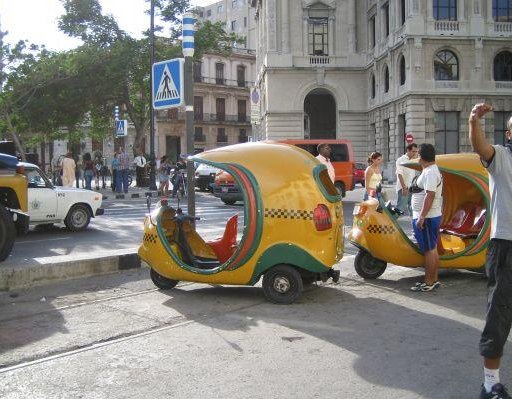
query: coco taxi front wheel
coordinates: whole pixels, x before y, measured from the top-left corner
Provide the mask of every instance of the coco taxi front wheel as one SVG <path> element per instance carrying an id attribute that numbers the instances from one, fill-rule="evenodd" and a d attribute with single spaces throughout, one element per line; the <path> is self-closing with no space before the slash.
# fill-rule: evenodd
<path id="1" fill-rule="evenodd" d="M 171 289 L 175 287 L 178 283 L 180 281 L 176 280 L 169 279 L 161 275 L 153 269 L 151 268 L 150 272 L 150 276 L 152 281 L 155 285 L 157 287 L 162 290 Z"/>
<path id="2" fill-rule="evenodd" d="M 287 265 L 276 265 L 264 274 L 262 284 L 265 296 L 271 302 L 278 304 L 291 304 L 300 296 L 303 290 L 303 283 L 301 275 L 294 267 Z"/>
<path id="3" fill-rule="evenodd" d="M 375 279 L 381 276 L 384 272 L 387 266 L 387 263 L 379 259 L 375 258 L 368 252 L 360 249 L 355 258 L 354 262 L 354 266 L 356 271 L 358 275 L 366 279 Z"/>

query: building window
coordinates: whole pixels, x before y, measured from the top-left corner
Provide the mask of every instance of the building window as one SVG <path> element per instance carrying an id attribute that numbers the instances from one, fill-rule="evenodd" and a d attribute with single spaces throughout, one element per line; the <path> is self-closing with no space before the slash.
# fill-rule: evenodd
<path id="1" fill-rule="evenodd" d="M 224 70 L 224 64 L 222 63 L 216 63 L 215 66 L 216 80 L 216 84 L 219 85 L 225 85 Z"/>
<path id="2" fill-rule="evenodd" d="M 237 83 L 238 87 L 244 87 L 246 86 L 245 79 L 245 70 L 246 70 L 245 66 L 241 65 L 238 65 L 237 68 Z"/>
<path id="3" fill-rule="evenodd" d="M 506 138 L 504 133 L 508 130 L 507 125 L 508 120 L 512 116 L 512 112 L 502 112 L 494 111 L 494 144 L 505 144 Z"/>
<path id="4" fill-rule="evenodd" d="M 370 44 L 370 48 L 374 48 L 376 43 L 376 32 L 375 15 L 369 19 L 369 30 Z"/>
<path id="5" fill-rule="evenodd" d="M 457 0 L 433 0 L 433 11 L 434 19 L 439 20 L 446 20 L 457 21 Z"/>
<path id="6" fill-rule="evenodd" d="M 387 65 L 384 68 L 384 93 L 388 93 L 389 91 L 389 79 L 390 81 L 389 73 L 389 69 Z"/>
<path id="7" fill-rule="evenodd" d="M 387 37 L 389 36 L 390 30 L 390 24 L 389 7 L 389 3 L 385 3 L 382 7 L 383 18 L 384 36 Z"/>
<path id="8" fill-rule="evenodd" d="M 247 27 L 247 17 L 244 17 L 244 27 Z"/>
<path id="9" fill-rule="evenodd" d="M 208 17 L 211 17 L 212 10 L 210 9 L 208 9 L 206 13 L 207 18 Z"/>
<path id="10" fill-rule="evenodd" d="M 219 121 L 225 121 L 225 99 L 223 98 L 217 98 L 216 101 L 216 120 Z"/>
<path id="11" fill-rule="evenodd" d="M 436 150 L 439 154 L 452 153 L 459 153 L 459 112 L 447 112 L 441 111 L 439 112 L 435 112 L 435 144 Z"/>
<path id="12" fill-rule="evenodd" d="M 512 22 L 512 0 L 493 0 L 493 17 L 494 21 L 499 22 Z"/>
<path id="13" fill-rule="evenodd" d="M 203 134 L 203 128 L 201 127 L 194 127 L 194 141 L 198 142 L 202 142 L 206 141 L 205 138 L 205 137 Z"/>
<path id="14" fill-rule="evenodd" d="M 218 128 L 217 137 L 217 143 L 227 143 L 228 141 L 225 131 L 225 128 Z"/>
<path id="15" fill-rule="evenodd" d="M 512 53 L 507 51 L 503 51 L 496 56 L 494 60 L 494 81 L 512 81 Z"/>
<path id="16" fill-rule="evenodd" d="M 237 21 L 235 20 L 233 21 L 231 21 L 231 31 L 236 31 L 237 25 Z"/>
<path id="17" fill-rule="evenodd" d="M 223 11 L 223 5 L 219 5 L 217 8 L 217 14 L 221 14 Z"/>
<path id="18" fill-rule="evenodd" d="M 406 73 L 405 58 L 403 55 L 400 57 L 399 66 L 400 84 L 400 86 L 404 85 L 406 81 Z"/>
<path id="19" fill-rule="evenodd" d="M 371 82 L 371 98 L 374 99 L 375 99 L 376 93 L 376 85 L 375 76 L 372 72 L 370 80 Z"/>
<path id="20" fill-rule="evenodd" d="M 200 61 L 196 61 L 193 65 L 193 74 L 194 82 L 202 82 L 202 64 Z"/>
<path id="21" fill-rule="evenodd" d="M 194 120 L 199 120 L 199 121 L 203 120 L 203 97 L 199 96 L 194 96 Z"/>
<path id="22" fill-rule="evenodd" d="M 202 18 L 203 18 L 204 14 L 203 11 L 199 11 L 199 17 Z"/>
<path id="23" fill-rule="evenodd" d="M 401 19 L 401 24 L 403 25 L 405 24 L 406 16 L 406 0 L 400 0 Z"/>
<path id="24" fill-rule="evenodd" d="M 455 54 L 448 50 L 442 50 L 437 53 L 434 60 L 434 76 L 435 80 L 459 80 L 459 73 L 458 60 Z"/>
<path id="25" fill-rule="evenodd" d="M 247 132 L 246 134 L 246 129 L 240 129 L 239 132 L 238 142 L 243 143 L 248 141 Z"/>
<path id="26" fill-rule="evenodd" d="M 232 0 L 232 8 L 236 8 L 237 6 L 238 0 Z"/>
<path id="27" fill-rule="evenodd" d="M 310 16 L 308 20 L 308 50 L 310 55 L 319 55 L 328 56 L 328 17 L 312 17 Z"/>
<path id="28" fill-rule="evenodd" d="M 241 122 L 246 122 L 247 120 L 247 114 L 246 110 L 247 110 L 246 100 L 238 100 L 238 121 Z"/>

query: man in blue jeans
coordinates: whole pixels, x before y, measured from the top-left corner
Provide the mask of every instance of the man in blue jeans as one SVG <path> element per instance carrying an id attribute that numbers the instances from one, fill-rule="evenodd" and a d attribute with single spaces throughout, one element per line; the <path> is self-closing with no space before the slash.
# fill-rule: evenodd
<path id="1" fill-rule="evenodd" d="M 121 189 L 125 194 L 129 192 L 128 191 L 128 178 L 130 166 L 129 155 L 125 152 L 123 148 L 119 148 L 118 161 L 117 179 L 116 184 L 116 192 L 121 193 Z"/>
<path id="2" fill-rule="evenodd" d="M 484 383 L 481 389 L 480 399 L 511 399 L 504 385 L 500 383 L 499 371 L 503 349 L 508 337 L 512 323 L 512 207 L 510 203 L 512 196 L 512 117 L 508 120 L 506 135 L 507 145 L 491 145 L 487 142 L 480 123 L 481 118 L 493 109 L 491 105 L 481 103 L 474 106 L 469 118 L 469 136 L 473 149 L 480 157 L 483 164 L 489 172 L 489 189 L 491 197 L 491 239 L 487 254 L 486 270 L 489 291 L 485 326 L 482 332 L 480 342 L 480 353 L 483 357 L 484 373 Z"/>

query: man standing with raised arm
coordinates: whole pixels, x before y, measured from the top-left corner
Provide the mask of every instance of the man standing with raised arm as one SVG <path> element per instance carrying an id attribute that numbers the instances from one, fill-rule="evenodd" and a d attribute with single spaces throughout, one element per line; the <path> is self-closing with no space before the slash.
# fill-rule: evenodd
<path id="1" fill-rule="evenodd" d="M 480 157 L 489 174 L 489 188 L 491 196 L 491 239 L 488 249 L 486 267 L 489 292 L 485 326 L 480 339 L 480 352 L 483 357 L 484 369 L 484 383 L 481 390 L 480 399 L 507 399 L 511 398 L 503 384 L 500 383 L 499 370 L 503 349 L 510 331 L 512 320 L 512 207 L 510 203 L 512 196 L 512 146 L 491 145 L 487 142 L 481 127 L 480 119 L 493 109 L 491 105 L 481 103 L 474 106 L 469 117 L 469 136 L 473 149 Z M 512 137 L 512 117 L 507 122 L 507 145 Z"/>

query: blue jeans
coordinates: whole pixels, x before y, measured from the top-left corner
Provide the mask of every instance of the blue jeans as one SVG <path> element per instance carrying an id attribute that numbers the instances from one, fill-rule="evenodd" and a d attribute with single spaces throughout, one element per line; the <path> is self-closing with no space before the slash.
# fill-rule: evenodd
<path id="1" fill-rule="evenodd" d="M 412 215 L 411 200 L 412 194 L 409 192 L 407 196 L 403 196 L 402 193 L 402 189 L 400 189 L 397 193 L 397 208 L 404 213 L 405 213 L 406 209 L 408 213 L 411 217 Z"/>
<path id="2" fill-rule="evenodd" d="M 85 187 L 85 189 L 90 190 L 92 190 L 91 183 L 94 176 L 94 172 L 91 170 L 89 169 L 84 171 Z"/>
<path id="3" fill-rule="evenodd" d="M 121 170 L 117 170 L 116 177 L 116 192 L 121 193 L 121 192 L 128 193 L 128 178 L 129 170 L 127 169 L 119 169 Z"/>

